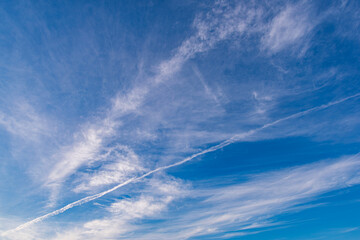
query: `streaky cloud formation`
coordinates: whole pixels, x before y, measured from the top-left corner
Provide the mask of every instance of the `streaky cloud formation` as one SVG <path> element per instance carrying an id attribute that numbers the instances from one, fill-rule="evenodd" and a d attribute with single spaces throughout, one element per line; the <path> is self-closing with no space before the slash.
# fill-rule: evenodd
<path id="1" fill-rule="evenodd" d="M 156 239 L 336 239 L 360 239 L 359 179 L 360 115 L 359 14 L 360 4 L 355 1 L 312 2 L 294 0 L 234 2 L 225 0 L 197 1 L 57 1 L 50 1 L 0 2 L 0 33 L 0 238 L 9 240 Z"/>
<path id="2" fill-rule="evenodd" d="M 115 203 L 107 210 L 113 214 L 110 218 L 94 220 L 86 223 L 82 228 L 73 230 L 58 236 L 54 239 L 74 239 L 88 237 L 92 239 L 118 236 L 122 239 L 138 239 L 142 238 L 151 239 L 186 239 L 198 236 L 208 236 L 215 233 L 221 233 L 220 237 L 241 236 L 258 233 L 259 229 L 278 225 L 271 220 L 274 215 L 286 212 L 293 212 L 301 208 L 312 208 L 311 204 L 302 206 L 318 195 L 355 185 L 360 184 L 359 173 L 360 167 L 359 154 L 327 162 L 323 161 L 319 163 L 305 165 L 253 176 L 248 181 L 230 186 L 220 187 L 209 189 L 195 189 L 185 194 L 201 200 L 195 204 L 203 206 L 197 210 L 193 210 L 179 219 L 173 219 L 159 230 L 149 232 L 143 236 L 133 235 L 128 235 L 129 232 L 138 231 L 142 228 L 132 223 L 134 219 L 143 218 L 154 215 L 165 208 L 164 203 L 170 203 L 176 195 L 172 192 L 165 191 L 169 194 L 159 197 L 157 191 L 149 191 L 150 196 L 144 195 L 133 201 L 125 199 Z M 151 193 L 158 197 L 157 203 Z M 233 233 L 224 234 L 227 230 Z"/>
<path id="3" fill-rule="evenodd" d="M 272 21 L 270 25 L 270 28 L 262 40 L 263 46 L 273 53 L 278 52 L 292 44 L 298 44 L 304 41 L 304 37 L 311 32 L 314 27 L 318 24 L 318 20 L 311 17 L 313 11 L 309 5 L 303 2 L 293 5 L 289 5 L 276 16 Z"/>
<path id="4" fill-rule="evenodd" d="M 215 6 L 206 16 L 196 18 L 194 22 L 194 27 L 196 31 L 194 35 L 184 40 L 180 46 L 175 51 L 172 57 L 165 61 L 161 62 L 157 69 L 155 76 L 149 78 L 147 83 L 139 87 L 136 87 L 124 96 L 119 94 L 115 99 L 112 99 L 113 105 L 106 115 L 105 118 L 98 123 L 92 124 L 81 132 L 81 137 L 79 141 L 74 143 L 69 149 L 61 153 L 61 158 L 50 173 L 48 177 L 47 185 L 56 190 L 59 185 L 68 177 L 84 164 L 98 159 L 97 155 L 101 150 L 107 139 L 115 135 L 117 126 L 121 126 L 121 117 L 130 113 L 138 111 L 146 97 L 153 88 L 167 80 L 173 75 L 180 70 L 186 61 L 193 57 L 198 53 L 204 52 L 214 47 L 215 44 L 226 39 L 232 34 L 236 33 L 241 34 L 247 26 L 251 24 L 257 13 L 250 9 L 238 7 L 233 10 L 225 3 L 218 2 Z"/>
<path id="5" fill-rule="evenodd" d="M 86 203 L 97 199 L 122 187 L 131 183 L 136 182 L 145 178 L 148 176 L 160 171 L 162 171 L 173 167 L 178 166 L 190 161 L 195 158 L 210 152 L 216 151 L 225 147 L 237 141 L 245 140 L 245 138 L 259 131 L 264 129 L 275 125 L 287 120 L 299 117 L 310 113 L 314 111 L 324 109 L 343 102 L 356 97 L 360 96 L 360 93 L 332 102 L 300 112 L 264 125 L 264 126 L 250 131 L 246 133 L 240 134 L 235 135 L 231 138 L 214 146 L 192 155 L 178 162 L 165 166 L 157 168 L 146 173 L 138 177 L 131 178 L 103 192 L 90 196 L 81 199 L 69 204 L 64 207 L 42 216 L 34 219 L 2 234 L 4 236 L 14 231 L 17 231 L 48 218 L 62 213 L 74 207 L 79 206 Z"/>
<path id="6" fill-rule="evenodd" d="M 198 195 L 205 199 L 198 203 L 204 207 L 178 220 L 179 223 L 173 224 L 169 224 L 169 231 L 150 233 L 144 238 L 166 238 L 181 239 L 210 234 L 216 232 L 224 233 L 227 229 L 231 231 L 235 229 L 234 236 L 251 234 L 252 230 L 277 225 L 270 219 L 275 215 L 285 212 L 296 211 L 298 205 L 311 201 L 313 197 L 332 191 L 359 184 L 360 182 L 359 173 L 360 167 L 359 156 L 358 154 L 333 161 L 306 165 L 255 176 L 250 181 L 230 186 L 195 191 L 194 195 Z M 168 235 L 166 232 L 173 233 Z"/>

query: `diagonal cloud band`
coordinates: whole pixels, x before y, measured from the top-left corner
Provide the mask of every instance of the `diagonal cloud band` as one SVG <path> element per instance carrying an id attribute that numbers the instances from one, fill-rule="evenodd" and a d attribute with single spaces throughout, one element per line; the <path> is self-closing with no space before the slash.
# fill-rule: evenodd
<path id="1" fill-rule="evenodd" d="M 266 124 L 260 127 L 256 128 L 244 133 L 234 135 L 234 136 L 216 145 L 194 154 L 182 160 L 175 163 L 157 168 L 146 173 L 138 177 L 134 177 L 107 190 L 81 199 L 74 202 L 70 203 L 63 207 L 59 209 L 34 219 L 22 224 L 15 228 L 1 233 L 1 236 L 5 236 L 11 233 L 16 232 L 48 218 L 62 213 L 74 207 L 82 205 L 89 202 L 97 199 L 122 187 L 131 183 L 133 183 L 143 179 L 150 175 L 155 173 L 161 171 L 177 166 L 181 165 L 194 159 L 195 158 L 208 153 L 216 151 L 225 147 L 240 140 L 264 129 L 271 127 L 280 123 L 288 120 L 297 118 L 311 113 L 317 111 L 328 108 L 335 105 L 342 103 L 348 100 L 353 99 L 360 96 L 360 93 L 358 93 L 353 95 L 315 107 L 299 112 L 277 120 Z"/>

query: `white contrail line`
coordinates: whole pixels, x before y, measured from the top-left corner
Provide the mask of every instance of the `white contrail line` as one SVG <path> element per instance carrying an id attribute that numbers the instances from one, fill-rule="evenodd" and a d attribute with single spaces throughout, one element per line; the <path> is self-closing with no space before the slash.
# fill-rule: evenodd
<path id="1" fill-rule="evenodd" d="M 242 139 L 251 135 L 257 132 L 275 125 L 285 121 L 303 116 L 315 111 L 321 110 L 357 97 L 360 96 L 360 92 L 356 94 L 339 100 L 338 100 L 302 111 L 288 116 L 266 124 L 260 127 L 241 134 L 237 134 L 229 139 L 209 148 L 192 155 L 178 162 L 165 166 L 159 167 L 144 174 L 138 177 L 131 178 L 124 182 L 117 185 L 112 188 L 97 194 L 86 197 L 71 203 L 59 209 L 39 217 L 20 225 L 13 229 L 1 233 L 1 236 L 5 236 L 11 233 L 25 228 L 31 225 L 42 221 L 50 217 L 55 216 L 64 212 L 76 206 L 78 206 L 97 199 L 126 185 L 130 183 L 138 181 L 154 173 L 171 168 L 176 166 L 181 165 L 199 156 L 203 155 L 207 153 L 212 152 L 227 146 Z"/>

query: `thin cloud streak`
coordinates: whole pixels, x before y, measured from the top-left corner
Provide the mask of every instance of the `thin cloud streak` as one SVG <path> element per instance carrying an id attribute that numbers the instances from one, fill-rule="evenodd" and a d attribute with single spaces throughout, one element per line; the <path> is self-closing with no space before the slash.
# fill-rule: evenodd
<path id="1" fill-rule="evenodd" d="M 226 3 L 216 3 L 212 10 L 205 15 L 196 17 L 193 24 L 196 30 L 194 34 L 183 41 L 175 51 L 174 55 L 157 66 L 157 71 L 153 77 L 149 77 L 148 82 L 140 87 L 136 87 L 124 95 L 118 95 L 112 101 L 113 105 L 106 114 L 102 121 L 92 124 L 81 133 L 82 138 L 67 149 L 59 154 L 61 158 L 55 165 L 48 176 L 45 185 L 51 188 L 54 196 L 52 202 L 55 202 L 56 194 L 64 180 L 75 172 L 86 163 L 97 161 L 97 156 L 107 141 L 116 135 L 117 129 L 122 123 L 120 118 L 128 114 L 138 111 L 144 102 L 148 94 L 153 88 L 166 81 L 175 74 L 180 71 L 186 61 L 192 58 L 197 54 L 208 51 L 218 43 L 231 37 L 232 34 L 243 34 L 256 18 L 258 13 L 251 9 L 236 7 L 238 8 L 232 9 Z"/>
<path id="2" fill-rule="evenodd" d="M 181 165 L 197 157 L 223 148 L 229 145 L 253 134 L 264 129 L 271 127 L 285 121 L 303 116 L 316 111 L 328 108 L 335 105 L 342 103 L 346 101 L 360 96 L 360 93 L 357 94 L 319 106 L 303 111 L 296 113 L 284 118 L 279 119 L 273 122 L 266 124 L 261 127 L 254 129 L 242 134 L 238 134 L 227 140 L 222 142 L 219 144 L 214 146 L 192 155 L 176 163 L 161 167 L 157 168 L 142 175 L 138 177 L 131 178 L 126 181 L 115 186 L 107 190 L 97 194 L 83 198 L 79 200 L 69 204 L 64 207 L 42 216 L 34 219 L 19 226 L 14 229 L 4 232 L 0 235 L 5 236 L 12 232 L 15 232 L 25 228 L 31 225 L 42 221 L 50 217 L 55 216 L 64 212 L 74 207 L 79 206 L 86 203 L 97 199 L 122 187 L 131 183 L 141 180 L 154 173 L 171 168 L 177 166 Z"/>
<path id="3" fill-rule="evenodd" d="M 317 25 L 319 21 L 315 18 L 311 16 L 311 5 L 302 2 L 295 5 L 289 5 L 282 11 L 273 19 L 268 32 L 263 36 L 262 43 L 262 47 L 273 53 L 279 52 L 285 48 L 293 45 L 304 44 L 304 39 L 313 29 Z"/>
<path id="4" fill-rule="evenodd" d="M 360 166 L 359 153 L 354 155 L 342 157 L 338 159 L 322 161 L 295 167 L 253 175 L 249 181 L 206 189 L 195 189 L 190 195 L 197 199 L 203 199 L 198 202 L 192 204 L 192 209 L 185 214 L 181 213 L 179 217 L 173 219 L 156 230 L 133 238 L 130 234 L 120 239 L 185 239 L 202 236 L 212 236 L 205 239 L 212 238 L 215 234 L 222 239 L 226 239 L 229 233 L 234 233 L 243 235 L 254 234 L 267 230 L 274 230 L 270 226 L 280 225 L 285 228 L 289 223 L 276 220 L 272 218 L 278 214 L 297 212 L 302 209 L 320 206 L 310 202 L 323 194 L 360 184 L 359 172 Z"/>
<path id="5" fill-rule="evenodd" d="M 0 128 L 4 128 L 10 133 L 15 136 L 21 137 L 23 139 L 29 141 L 38 141 L 40 136 L 50 136 L 50 132 L 55 131 L 50 127 L 49 120 L 42 114 L 38 113 L 36 109 L 32 105 L 25 101 L 20 101 L 9 106 L 11 110 L 7 113 L 0 111 Z"/>
<path id="6" fill-rule="evenodd" d="M 61 240 L 68 239 L 185 239 L 207 235 L 211 236 L 215 234 L 223 239 L 232 233 L 244 235 L 253 234 L 268 230 L 273 230 L 275 225 L 285 227 L 290 223 L 277 221 L 271 218 L 279 214 L 295 212 L 300 210 L 315 207 L 320 205 L 309 203 L 318 196 L 333 191 L 357 185 L 360 183 L 359 172 L 360 166 L 359 153 L 354 155 L 342 157 L 339 159 L 329 160 L 253 175 L 249 181 L 229 185 L 201 189 L 197 188 L 183 191 L 176 182 L 161 183 L 160 186 L 149 181 L 146 185 L 151 187 L 134 199 L 122 199 L 113 204 L 107 209 L 113 216 L 100 219 L 95 219 L 85 223 L 81 228 L 77 227 L 58 235 L 55 239 Z M 186 206 L 182 208 L 180 214 L 166 219 L 159 228 L 156 224 L 151 231 L 144 232 L 149 226 L 138 226 L 134 220 L 145 219 L 149 217 L 157 219 L 165 219 L 159 214 L 173 201 L 184 196 L 192 198 L 196 202 L 192 202 L 190 209 Z"/>

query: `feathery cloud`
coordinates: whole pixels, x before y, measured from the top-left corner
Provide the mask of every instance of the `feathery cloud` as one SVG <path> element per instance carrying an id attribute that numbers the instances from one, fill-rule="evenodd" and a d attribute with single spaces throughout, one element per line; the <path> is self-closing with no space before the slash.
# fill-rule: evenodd
<path id="1" fill-rule="evenodd" d="M 74 207 L 79 206 L 88 202 L 92 201 L 112 192 L 122 187 L 131 183 L 139 181 L 155 173 L 184 164 L 198 157 L 208 153 L 216 151 L 225 147 L 235 142 L 244 140 L 248 137 L 257 132 L 262 130 L 276 125 L 285 121 L 306 115 L 315 111 L 324 109 L 354 98 L 360 96 L 360 93 L 354 95 L 332 102 L 300 112 L 264 125 L 263 126 L 249 131 L 245 133 L 235 135 L 231 138 L 216 145 L 194 154 L 182 160 L 166 166 L 159 167 L 144 174 L 137 177 L 133 177 L 107 190 L 94 195 L 89 196 L 76 201 L 65 206 L 59 209 L 34 219 L 19 226 L 14 229 L 2 233 L 4 236 L 12 232 L 21 230 L 31 225 L 42 221 L 50 217 L 55 216 L 64 212 Z"/>

